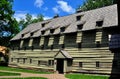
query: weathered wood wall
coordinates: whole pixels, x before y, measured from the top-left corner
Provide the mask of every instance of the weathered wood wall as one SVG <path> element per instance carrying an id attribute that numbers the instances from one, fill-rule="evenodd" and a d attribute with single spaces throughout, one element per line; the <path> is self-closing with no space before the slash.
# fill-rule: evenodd
<path id="1" fill-rule="evenodd" d="M 24 67 L 32 67 L 46 69 L 50 69 L 54 70 L 54 62 L 53 64 L 55 54 L 60 50 L 58 49 L 64 48 L 73 58 L 72 68 L 72 72 L 78 72 L 95 73 L 110 74 L 111 72 L 113 56 L 114 54 L 109 51 L 108 44 L 109 43 L 108 39 L 108 33 L 103 30 L 93 30 L 95 31 L 81 32 L 73 33 L 69 34 L 59 35 L 47 36 L 39 38 L 33 38 L 32 45 L 30 46 L 34 46 L 34 50 L 29 49 L 23 50 L 21 47 L 21 50 L 12 50 L 11 52 L 9 64 L 11 66 L 15 66 L 13 65 Z M 23 46 L 22 47 L 31 45 L 30 44 L 29 39 L 25 39 L 23 42 Z M 17 42 L 15 41 L 13 46 L 14 48 L 16 44 L 17 46 L 19 45 L 15 43 Z M 81 47 L 79 49 L 78 43 L 81 43 Z M 41 47 L 43 44 L 44 46 L 44 48 L 42 50 Z M 53 45 L 53 49 L 51 51 L 51 45 Z M 99 45 L 96 44 L 98 43 Z"/>

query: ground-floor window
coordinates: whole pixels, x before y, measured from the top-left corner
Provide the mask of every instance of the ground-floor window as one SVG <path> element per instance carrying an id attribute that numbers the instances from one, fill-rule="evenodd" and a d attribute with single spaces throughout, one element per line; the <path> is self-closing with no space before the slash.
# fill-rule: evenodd
<path id="1" fill-rule="evenodd" d="M 40 65 L 41 61 L 38 61 L 38 65 Z"/>
<path id="2" fill-rule="evenodd" d="M 18 58 L 17 58 L 17 62 L 18 64 L 20 59 Z"/>
<path id="3" fill-rule="evenodd" d="M 100 66 L 100 62 L 98 61 L 96 61 L 96 67 L 99 68 Z"/>
<path id="4" fill-rule="evenodd" d="M 48 60 L 48 64 L 49 66 L 53 66 L 54 64 L 54 60 Z"/>
<path id="5" fill-rule="evenodd" d="M 79 67 L 82 68 L 83 67 L 83 63 L 81 62 L 79 62 Z"/>
<path id="6" fill-rule="evenodd" d="M 32 63 L 32 59 L 30 59 L 30 65 Z"/>
<path id="7" fill-rule="evenodd" d="M 11 62 L 13 62 L 13 58 L 11 58 Z"/>
<path id="8" fill-rule="evenodd" d="M 23 58 L 23 65 L 26 61 L 26 58 Z"/>

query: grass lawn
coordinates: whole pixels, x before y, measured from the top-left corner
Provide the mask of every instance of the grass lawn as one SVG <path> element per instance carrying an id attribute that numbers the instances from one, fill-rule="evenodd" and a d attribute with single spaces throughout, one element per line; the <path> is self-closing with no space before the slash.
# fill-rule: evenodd
<path id="1" fill-rule="evenodd" d="M 48 78 L 36 77 L 30 77 L 26 78 L 1 78 L 4 79 L 46 79 Z"/>
<path id="2" fill-rule="evenodd" d="M 1 72 L 0 70 L 0 76 L 11 76 L 22 75 L 20 73 L 16 73 L 6 72 Z"/>
<path id="3" fill-rule="evenodd" d="M 44 72 L 37 70 L 39 71 L 35 70 L 23 69 L 17 68 L 5 67 L 1 67 L 0 65 L 0 70 L 15 71 L 18 72 L 24 72 L 31 73 L 44 74 L 50 74 L 50 72 Z"/>
<path id="4" fill-rule="evenodd" d="M 109 76 L 103 76 L 93 75 L 81 74 L 66 74 L 65 76 L 70 79 L 109 79 Z"/>

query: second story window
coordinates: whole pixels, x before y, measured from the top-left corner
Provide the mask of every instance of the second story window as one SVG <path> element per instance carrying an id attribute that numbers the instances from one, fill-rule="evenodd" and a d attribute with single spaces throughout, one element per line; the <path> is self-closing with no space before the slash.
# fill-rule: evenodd
<path id="1" fill-rule="evenodd" d="M 45 31 L 41 31 L 41 34 L 44 35 L 45 33 Z"/>
<path id="2" fill-rule="evenodd" d="M 60 32 L 64 32 L 65 31 L 65 27 L 61 27 L 60 30 Z"/>
<path id="3" fill-rule="evenodd" d="M 53 45 L 51 45 L 51 50 L 53 50 Z"/>
<path id="4" fill-rule="evenodd" d="M 63 45 L 62 43 L 61 48 L 64 49 L 65 47 L 64 43 Z"/>
<path id="5" fill-rule="evenodd" d="M 31 46 L 31 50 L 33 51 L 34 50 L 34 46 Z"/>
<path id="6" fill-rule="evenodd" d="M 55 30 L 56 29 L 50 29 L 50 33 L 53 34 Z"/>
<path id="7" fill-rule="evenodd" d="M 96 24 L 97 27 L 102 27 L 103 23 L 103 21 L 97 21 Z"/>
<path id="8" fill-rule="evenodd" d="M 82 42 L 78 43 L 78 48 L 81 48 L 81 43 Z"/>
<path id="9" fill-rule="evenodd" d="M 43 50 L 44 49 L 44 45 L 41 45 L 41 49 Z"/>
<path id="10" fill-rule="evenodd" d="M 100 45 L 100 41 L 97 41 L 96 43 L 96 47 L 100 47 L 101 43 Z"/>
<path id="11" fill-rule="evenodd" d="M 26 51 L 26 45 L 24 48 L 24 51 Z"/>
<path id="12" fill-rule="evenodd" d="M 77 24 L 77 29 L 80 30 L 82 30 L 83 26 L 83 24 L 79 24 L 78 26 Z"/>

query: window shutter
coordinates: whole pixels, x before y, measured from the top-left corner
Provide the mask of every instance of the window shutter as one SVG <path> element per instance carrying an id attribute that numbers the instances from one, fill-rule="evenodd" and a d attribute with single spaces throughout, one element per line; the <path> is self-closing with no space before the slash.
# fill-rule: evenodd
<path id="1" fill-rule="evenodd" d="M 61 35 L 59 40 L 59 44 L 64 44 L 64 35 Z"/>
<path id="2" fill-rule="evenodd" d="M 78 32 L 77 34 L 77 38 L 76 42 L 79 43 L 81 42 L 82 38 L 82 32 Z"/>

